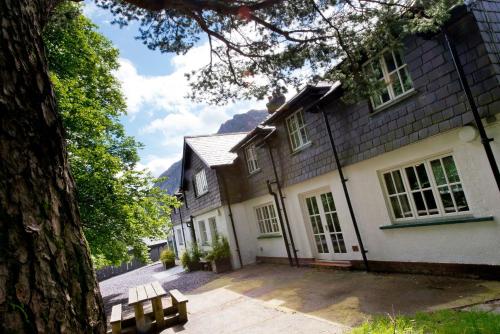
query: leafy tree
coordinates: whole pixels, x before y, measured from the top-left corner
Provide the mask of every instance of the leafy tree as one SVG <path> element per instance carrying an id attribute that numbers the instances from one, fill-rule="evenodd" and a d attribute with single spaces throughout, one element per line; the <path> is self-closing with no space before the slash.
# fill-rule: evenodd
<path id="1" fill-rule="evenodd" d="M 133 170 L 139 159 L 137 151 L 141 146 L 134 138 L 127 136 L 118 117 L 124 114 L 126 107 L 119 84 L 111 72 L 118 68 L 118 52 L 106 38 L 96 31 L 96 26 L 81 14 L 80 6 L 70 3 L 64 3 L 57 8 L 44 32 L 51 78 L 65 129 L 70 166 L 76 183 L 77 197 L 83 229 L 96 267 L 119 263 L 130 258 L 129 246 L 134 256 L 144 261 L 149 258 L 144 238 L 156 238 L 164 236 L 169 222 L 170 206 L 176 203 L 175 197 L 169 196 L 154 185 L 155 180 L 145 172 Z"/>
<path id="2" fill-rule="evenodd" d="M 57 111 L 54 94 L 48 71 L 42 33 L 55 8 L 63 0 L 0 0 L 2 27 L 0 39 L 0 323 L 4 332 L 39 332 L 104 333 L 106 324 L 102 300 L 96 283 L 76 201 L 74 181 L 70 173 L 62 121 Z M 294 84 L 318 76 L 343 79 L 344 85 L 353 87 L 358 78 L 363 77 L 358 61 L 389 44 L 395 44 L 409 32 L 436 30 L 447 16 L 447 8 L 456 1 L 446 0 L 299 0 L 95 0 L 99 5 L 112 11 L 120 24 L 136 19 L 142 26 L 140 37 L 147 46 L 167 52 L 186 53 L 205 33 L 211 45 L 208 64 L 199 74 L 191 76 L 196 98 L 203 98 L 215 103 L 222 103 L 229 99 L 252 96 L 263 97 L 270 88 Z M 343 59 L 340 68 L 351 69 L 353 74 L 332 68 L 331 62 Z"/>

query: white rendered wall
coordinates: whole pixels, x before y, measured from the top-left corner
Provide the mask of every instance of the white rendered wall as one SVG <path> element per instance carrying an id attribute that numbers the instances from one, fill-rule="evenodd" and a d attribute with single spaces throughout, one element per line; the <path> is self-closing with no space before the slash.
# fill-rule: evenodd
<path id="1" fill-rule="evenodd" d="M 355 213 L 369 260 L 417 262 L 459 263 L 474 264 L 493 264 L 500 265 L 500 193 L 496 185 L 488 162 L 479 138 L 469 142 L 459 140 L 459 128 L 402 148 L 344 168 L 344 173 L 348 180 L 348 188 Z M 418 162 L 430 157 L 452 152 L 460 175 L 472 216 L 477 217 L 495 216 L 494 221 L 381 230 L 379 226 L 392 224 L 379 177 L 380 172 L 407 163 Z M 347 254 L 334 255 L 336 260 L 361 259 L 361 253 L 353 251 L 352 246 L 358 245 L 337 170 L 335 171 L 283 189 L 286 207 L 299 258 L 317 257 L 303 203 L 304 197 L 312 193 L 332 191 L 347 248 Z M 257 223 L 254 207 L 274 201 L 270 194 L 233 205 L 233 213 L 237 227 L 241 250 L 246 262 L 254 256 L 287 257 L 282 238 L 268 239 L 258 239 Z M 500 164 L 500 123 L 486 125 L 489 136 L 495 138 L 491 145 Z"/>

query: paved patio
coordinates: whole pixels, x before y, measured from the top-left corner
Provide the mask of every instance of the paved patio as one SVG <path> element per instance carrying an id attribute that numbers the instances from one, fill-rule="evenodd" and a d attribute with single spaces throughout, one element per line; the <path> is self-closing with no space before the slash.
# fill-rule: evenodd
<path id="1" fill-rule="evenodd" d="M 174 328 L 174 332 L 193 333 L 248 333 L 342 333 L 376 314 L 410 314 L 420 311 L 429 311 L 447 308 L 461 308 L 500 299 L 500 282 L 435 276 L 396 274 L 379 274 L 356 271 L 324 271 L 308 268 L 293 268 L 283 265 L 254 265 L 226 274 L 217 275 L 207 272 L 184 273 L 178 267 L 165 271 L 158 264 L 144 268 L 101 282 L 101 289 L 108 310 L 112 303 L 121 302 L 125 304 L 128 287 L 158 279 L 166 290 L 177 288 L 185 293 L 189 299 L 188 307 L 189 321 L 183 326 Z M 169 299 L 164 299 L 164 305 L 168 305 Z"/>
<path id="2" fill-rule="evenodd" d="M 187 333 L 200 333 L 209 328 L 215 333 L 278 333 L 284 331 L 288 333 L 339 333 L 351 326 L 357 325 L 375 315 L 384 314 L 412 314 L 418 311 L 429 311 L 448 308 L 460 308 L 500 298 L 500 282 L 435 276 L 396 274 L 380 274 L 351 271 L 323 271 L 307 268 L 294 268 L 278 265 L 253 265 L 218 278 L 189 293 L 188 311 L 191 319 L 184 327 L 175 330 L 183 330 Z"/>

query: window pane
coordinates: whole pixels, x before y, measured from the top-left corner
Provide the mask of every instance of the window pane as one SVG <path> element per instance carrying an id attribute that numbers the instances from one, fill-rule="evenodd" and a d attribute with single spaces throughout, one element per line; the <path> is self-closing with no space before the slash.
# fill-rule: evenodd
<path id="1" fill-rule="evenodd" d="M 392 178 L 391 173 L 387 173 L 385 174 L 384 175 L 384 179 L 386 184 L 387 190 L 389 195 L 395 194 L 396 192 L 394 187 Z"/>
<path id="2" fill-rule="evenodd" d="M 420 189 L 420 187 L 418 183 L 417 177 L 416 175 L 413 167 L 406 167 L 405 170 L 407 177 L 408 182 L 410 186 L 410 189 L 415 190 Z"/>
<path id="3" fill-rule="evenodd" d="M 391 197 L 390 199 L 392 208 L 393 208 L 394 215 L 396 219 L 401 218 L 403 218 L 400 206 L 397 197 Z"/>
<path id="4" fill-rule="evenodd" d="M 415 192 L 417 193 L 413 193 L 413 197 L 415 205 L 417 210 L 417 214 L 420 216 L 427 215 L 427 212 L 422 195 L 420 192 Z"/>
<path id="5" fill-rule="evenodd" d="M 407 67 L 406 67 L 399 71 L 399 72 L 404 90 L 405 91 L 407 91 L 414 87 L 411 79 L 409 75 Z"/>
<path id="6" fill-rule="evenodd" d="M 402 181 L 401 174 L 399 170 L 393 172 L 393 175 L 396 187 L 398 193 L 402 193 L 405 192 L 405 189 Z"/>
<path id="7" fill-rule="evenodd" d="M 442 202 L 446 213 L 455 212 L 455 208 L 453 202 L 449 189 L 446 185 L 443 187 L 439 188 L 439 190 Z"/>
<path id="8" fill-rule="evenodd" d="M 402 87 L 397 71 L 390 76 L 390 80 L 393 88 L 394 94 L 396 96 L 398 96 L 402 94 L 403 92 L 403 87 Z"/>
<path id="9" fill-rule="evenodd" d="M 380 65 L 380 61 L 378 59 L 372 62 L 372 66 L 373 70 L 374 78 L 378 79 L 382 79 L 383 78 L 383 74 L 382 69 Z"/>
<path id="10" fill-rule="evenodd" d="M 430 186 L 430 184 L 425 166 L 423 163 L 418 165 L 417 164 L 416 168 L 418 176 L 420 182 L 421 188 L 426 188 Z"/>
<path id="11" fill-rule="evenodd" d="M 452 190 L 457 207 L 458 211 L 468 211 L 469 209 L 462 187 L 460 184 L 458 184 L 452 186 Z"/>
<path id="12" fill-rule="evenodd" d="M 394 54 L 396 61 L 397 66 L 400 67 L 404 64 L 403 57 L 401 50 L 397 50 L 399 51 L 395 51 Z"/>
<path id="13" fill-rule="evenodd" d="M 302 143 L 303 144 L 304 144 L 308 142 L 308 138 L 307 135 L 306 130 L 307 129 L 303 128 L 299 130 L 301 131 L 300 132 Z"/>
<path id="14" fill-rule="evenodd" d="M 399 199 L 400 199 L 404 216 L 405 217 L 413 217 L 409 203 L 408 198 L 406 195 L 399 195 Z"/>
<path id="15" fill-rule="evenodd" d="M 394 60 L 392 54 L 393 53 L 389 51 L 389 52 L 384 53 L 384 58 L 388 71 L 391 72 L 395 70 L 396 68 Z"/>
<path id="16" fill-rule="evenodd" d="M 430 190 L 426 190 L 423 192 L 426 203 L 430 214 L 436 214 L 438 213 L 437 206 L 432 190 L 428 189 Z"/>
<path id="17" fill-rule="evenodd" d="M 435 160 L 431 161 L 431 165 L 434 177 L 437 185 L 442 185 L 446 184 L 446 179 L 441 165 L 441 161 L 438 159 L 439 160 Z"/>
<path id="18" fill-rule="evenodd" d="M 456 166 L 452 157 L 450 156 L 449 156 L 442 159 L 448 180 L 451 183 L 460 182 L 460 181 L 456 167 Z"/>
<path id="19" fill-rule="evenodd" d="M 390 100 L 390 96 L 387 88 L 386 88 L 384 89 L 383 89 L 380 96 L 382 101 L 382 103 L 388 102 Z"/>

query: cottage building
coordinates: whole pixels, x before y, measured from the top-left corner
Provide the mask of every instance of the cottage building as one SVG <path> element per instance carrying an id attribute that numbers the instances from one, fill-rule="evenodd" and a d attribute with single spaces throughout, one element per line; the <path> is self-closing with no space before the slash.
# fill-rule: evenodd
<path id="1" fill-rule="evenodd" d="M 500 277 L 500 192 L 475 124 L 470 102 L 462 86 L 448 42 L 455 47 L 459 70 L 463 69 L 473 102 L 476 106 L 496 161 L 500 161 L 500 39 L 500 3 L 490 1 L 476 1 L 469 7 L 457 7 L 445 29 L 446 34 L 407 37 L 399 50 L 387 50 L 365 64 L 370 73 L 386 83 L 386 89 L 369 100 L 351 104 L 344 104 L 342 83 L 309 85 L 275 111 L 259 126 L 249 133 L 227 136 L 235 143 L 220 149 L 219 140 L 196 139 L 206 145 L 203 150 L 189 137 L 185 141 L 182 189 L 189 209 L 184 215 L 193 217 L 196 235 L 203 234 L 196 222 L 207 221 L 210 215 L 219 217 L 236 255 L 232 259 L 235 266 L 259 261 L 363 267 L 367 264 L 372 270 L 469 274 L 494 277 Z M 204 199 L 196 195 L 196 188 L 190 185 L 196 177 L 198 169 L 207 169 L 207 184 L 213 183 L 214 193 Z M 212 163 L 207 156 L 227 156 L 220 165 Z"/>

